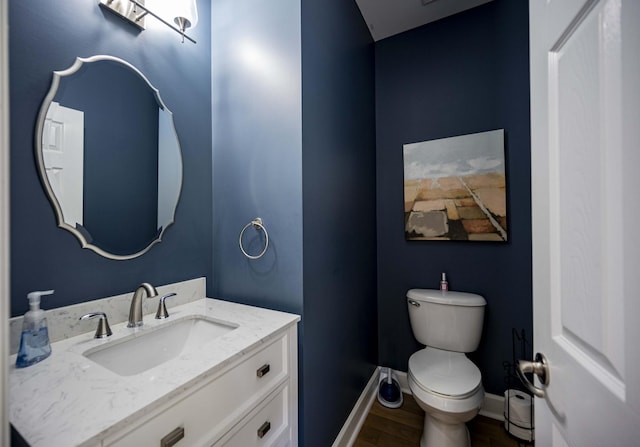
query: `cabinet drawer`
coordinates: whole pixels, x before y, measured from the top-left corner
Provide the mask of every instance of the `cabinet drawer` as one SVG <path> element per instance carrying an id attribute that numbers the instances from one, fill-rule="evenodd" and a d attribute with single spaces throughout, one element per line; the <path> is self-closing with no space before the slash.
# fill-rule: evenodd
<path id="1" fill-rule="evenodd" d="M 179 426 L 184 429 L 184 437 L 175 445 L 180 446 L 191 446 L 210 445 L 226 432 L 240 419 L 286 379 L 288 373 L 286 367 L 288 348 L 288 334 L 268 345 L 206 384 L 189 391 L 139 423 L 106 439 L 103 447 L 148 446 L 160 446 L 161 440 Z"/>
<path id="2" fill-rule="evenodd" d="M 287 407 L 289 387 L 286 386 L 268 398 L 258 409 L 253 416 L 250 416 L 246 422 L 242 421 L 240 429 L 231 435 L 226 436 L 217 443 L 214 447 L 282 447 L 290 445 L 290 429 L 289 424 L 288 405 Z"/>

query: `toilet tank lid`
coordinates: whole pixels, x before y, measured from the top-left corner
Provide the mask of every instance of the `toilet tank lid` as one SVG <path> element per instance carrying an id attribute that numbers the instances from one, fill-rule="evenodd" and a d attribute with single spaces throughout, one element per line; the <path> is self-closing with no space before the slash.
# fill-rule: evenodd
<path id="1" fill-rule="evenodd" d="M 471 307 L 486 306 L 486 300 L 481 295 L 470 293 L 454 291 L 443 291 L 432 289 L 410 289 L 407 293 L 407 298 L 419 301 L 458 306 L 467 306 Z"/>

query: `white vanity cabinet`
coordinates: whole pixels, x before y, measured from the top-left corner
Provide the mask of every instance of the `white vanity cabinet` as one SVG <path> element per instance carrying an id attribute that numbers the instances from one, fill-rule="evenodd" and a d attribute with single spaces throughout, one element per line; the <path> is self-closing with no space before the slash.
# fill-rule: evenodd
<path id="1" fill-rule="evenodd" d="M 248 352 L 213 375 L 190 388 L 161 407 L 122 430 L 104 439 L 102 447 L 130 447 L 149 446 L 168 447 L 174 445 L 179 447 L 196 446 L 297 446 L 297 327 L 293 325 L 283 333 L 265 341 L 258 347 Z"/>
<path id="2" fill-rule="evenodd" d="M 145 315 L 143 327 L 127 328 L 126 321 L 111 325 L 112 336 L 106 339 L 94 339 L 94 330 L 53 342 L 50 358 L 28 368 L 11 368 L 9 378 L 11 423 L 31 447 L 67 446 L 72 447 L 160 447 L 285 446 L 296 447 L 298 443 L 297 420 L 298 416 L 297 323 L 301 320 L 298 315 L 209 298 L 197 298 L 171 308 L 169 318 L 157 320 L 152 313 Z M 100 362 L 89 356 L 97 350 L 116 352 L 118 356 Z M 214 323 L 225 327 L 222 333 L 202 332 L 202 322 Z M 135 362 L 139 370 L 112 369 L 112 363 Z M 168 341 L 166 333 L 183 341 L 177 352 Z M 112 303 L 101 300 L 91 306 L 112 309 Z M 75 323 L 79 311 L 66 309 Z M 185 326 L 184 321 L 200 322 Z"/>

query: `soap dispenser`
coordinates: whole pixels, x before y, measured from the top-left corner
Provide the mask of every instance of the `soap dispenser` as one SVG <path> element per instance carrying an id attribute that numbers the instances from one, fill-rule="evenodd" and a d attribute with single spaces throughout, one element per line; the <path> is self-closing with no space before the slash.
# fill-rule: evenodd
<path id="1" fill-rule="evenodd" d="M 16 368 L 23 368 L 39 362 L 45 359 L 51 354 L 51 350 L 45 313 L 40 307 L 41 296 L 53 294 L 55 290 L 47 291 L 35 291 L 28 294 L 30 310 L 25 313 L 24 317 L 19 350 L 16 361 Z"/>
<path id="2" fill-rule="evenodd" d="M 446 273 L 442 272 L 444 273 L 441 273 L 440 290 L 440 291 L 445 292 L 449 290 L 449 285 L 447 280 Z"/>

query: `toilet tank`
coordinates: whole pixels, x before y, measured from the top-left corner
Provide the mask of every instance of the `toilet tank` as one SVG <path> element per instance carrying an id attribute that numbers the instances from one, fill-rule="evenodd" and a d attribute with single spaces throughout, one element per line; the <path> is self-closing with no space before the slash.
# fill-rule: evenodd
<path id="1" fill-rule="evenodd" d="M 412 289 L 407 292 L 408 310 L 412 329 L 415 337 L 420 343 L 434 348 L 458 352 L 472 352 L 476 350 L 480 342 L 483 325 L 486 300 L 480 295 L 462 292 L 433 290 L 429 289 Z"/>

